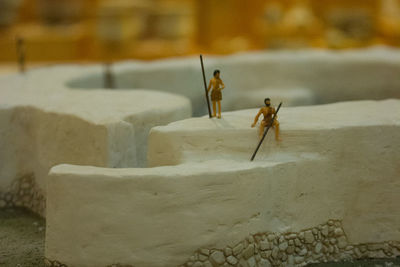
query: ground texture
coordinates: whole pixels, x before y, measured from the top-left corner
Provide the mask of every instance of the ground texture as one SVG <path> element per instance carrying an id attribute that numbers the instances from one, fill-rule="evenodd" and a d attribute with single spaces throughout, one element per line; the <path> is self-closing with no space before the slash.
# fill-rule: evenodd
<path id="1" fill-rule="evenodd" d="M 45 220 L 34 214 L 22 209 L 0 209 L 0 266 L 15 267 L 31 267 L 36 266 L 40 267 L 44 266 L 44 260 L 43 262 L 44 252 L 45 228 Z"/>

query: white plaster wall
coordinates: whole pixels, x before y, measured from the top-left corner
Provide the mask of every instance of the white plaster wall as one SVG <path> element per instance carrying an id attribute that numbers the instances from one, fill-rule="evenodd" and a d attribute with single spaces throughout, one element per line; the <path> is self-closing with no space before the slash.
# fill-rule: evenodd
<path id="1" fill-rule="evenodd" d="M 193 252 L 200 248 L 219 248 L 235 244 L 251 233 L 270 231 L 275 232 L 297 231 L 334 219 L 341 219 L 350 243 L 379 242 L 400 239 L 398 206 L 400 193 L 399 172 L 400 152 L 397 147 L 400 134 L 400 100 L 341 103 L 314 107 L 292 108 L 280 117 L 284 141 L 281 146 L 265 145 L 254 162 L 248 161 L 257 139 L 254 129 L 247 130 L 251 116 L 257 110 L 235 112 L 233 117 L 223 113 L 225 120 L 211 120 L 204 118 L 186 120 L 155 129 L 151 134 L 150 145 L 154 142 L 162 142 L 165 156 L 170 157 L 182 150 L 183 157 L 177 157 L 182 164 L 144 169 L 111 169 L 80 166 L 62 165 L 52 168 L 48 185 L 49 189 L 46 240 L 46 257 L 73 266 L 101 266 L 113 263 L 131 264 L 137 266 L 174 266 L 184 263 Z M 182 141 L 172 153 L 169 148 L 175 147 L 173 135 Z M 295 118 L 309 118 L 292 124 Z M 224 142 L 215 140 L 219 135 Z"/>
<path id="2" fill-rule="evenodd" d="M 97 66 L 75 66 L 65 66 L 51 67 L 29 71 L 24 75 L 10 75 L 0 77 L 1 90 L 0 95 L 0 191 L 7 191 L 12 182 L 24 175 L 33 174 L 40 189 L 45 193 L 46 189 L 46 178 L 49 170 L 52 166 L 63 163 L 110 167 L 123 167 L 146 166 L 146 159 L 147 133 L 152 126 L 164 124 L 191 116 L 191 108 L 189 100 L 181 96 L 147 90 L 85 90 L 71 89 L 66 86 L 67 82 L 83 75 L 88 75 L 101 72 L 101 68 Z"/>
<path id="3" fill-rule="evenodd" d="M 227 88 L 223 91 L 223 99 L 222 106 L 224 111 L 234 110 L 245 107 L 254 108 L 261 103 L 254 101 L 250 94 L 256 94 L 257 89 L 268 88 L 282 92 L 281 97 L 285 98 L 286 90 L 294 90 L 301 87 L 311 93 L 300 95 L 298 100 L 291 102 L 295 105 L 313 103 L 317 104 L 351 100 L 400 98 L 400 78 L 398 74 L 400 70 L 400 54 L 397 49 L 381 47 L 343 51 L 309 50 L 244 53 L 227 56 L 214 56 L 204 55 L 207 83 L 211 77 L 215 68 L 221 69 L 221 76 Z M 180 58 L 150 62 L 136 61 L 116 64 L 113 68 L 115 73 L 117 88 L 143 88 L 154 89 L 183 95 L 191 99 L 195 116 L 205 115 L 207 111 L 205 104 L 203 83 L 199 59 L 198 57 Z M 68 83 L 73 87 L 98 88 L 101 84 L 100 76 L 88 75 Z M 238 97 L 249 94 L 242 98 L 242 103 L 238 101 Z M 269 95 L 261 95 L 261 100 Z"/>

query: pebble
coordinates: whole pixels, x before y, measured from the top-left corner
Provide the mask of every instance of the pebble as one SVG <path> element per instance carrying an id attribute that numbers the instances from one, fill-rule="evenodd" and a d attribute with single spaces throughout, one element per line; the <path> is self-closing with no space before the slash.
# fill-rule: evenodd
<path id="1" fill-rule="evenodd" d="M 234 256 L 228 256 L 227 258 L 227 262 L 230 264 L 235 265 L 239 262 L 238 261 Z"/>
<path id="2" fill-rule="evenodd" d="M 315 252 L 315 253 L 319 254 L 321 252 L 323 245 L 322 247 L 322 243 L 317 243 L 314 250 Z"/>
<path id="3" fill-rule="evenodd" d="M 257 264 L 255 258 L 254 257 L 250 257 L 247 261 L 249 267 L 256 267 Z"/>
<path id="4" fill-rule="evenodd" d="M 274 241 L 275 239 L 275 235 L 273 234 L 269 234 L 267 237 L 268 240 L 270 241 Z"/>
<path id="5" fill-rule="evenodd" d="M 341 249 L 345 248 L 347 245 L 347 240 L 345 236 L 342 236 L 338 238 L 338 247 Z"/>
<path id="6" fill-rule="evenodd" d="M 260 245 L 260 249 L 264 251 L 265 250 L 267 250 L 271 248 L 270 244 L 267 240 L 263 240 L 258 244 Z"/>
<path id="7" fill-rule="evenodd" d="M 224 249 L 225 256 L 229 256 L 232 255 L 232 249 L 228 247 Z"/>
<path id="8" fill-rule="evenodd" d="M 210 258 L 209 258 L 212 263 L 214 264 L 212 265 L 221 264 L 225 262 L 225 257 L 222 251 L 216 251 L 212 253 L 211 252 Z"/>
<path id="9" fill-rule="evenodd" d="M 267 260 L 265 259 L 261 259 L 259 263 L 258 264 L 259 267 L 271 267 L 271 263 Z"/>
<path id="10" fill-rule="evenodd" d="M 343 234 L 343 230 L 340 228 L 336 228 L 334 231 L 334 235 L 337 237 L 344 235 Z"/>
<path id="11" fill-rule="evenodd" d="M 305 243 L 310 244 L 312 244 L 314 241 L 314 236 L 311 230 L 307 230 L 309 231 L 305 231 L 304 234 Z"/>
<path id="12" fill-rule="evenodd" d="M 281 251 L 285 251 L 288 247 L 288 243 L 286 242 L 282 242 L 284 243 L 279 244 L 279 250 Z"/>
<path id="13" fill-rule="evenodd" d="M 235 256 L 242 252 L 243 248 L 244 248 L 242 243 L 240 243 L 233 248 L 233 253 Z"/>
<path id="14" fill-rule="evenodd" d="M 254 255 L 255 248 L 254 244 L 250 244 L 243 252 L 243 255 L 245 259 L 247 259 Z"/>

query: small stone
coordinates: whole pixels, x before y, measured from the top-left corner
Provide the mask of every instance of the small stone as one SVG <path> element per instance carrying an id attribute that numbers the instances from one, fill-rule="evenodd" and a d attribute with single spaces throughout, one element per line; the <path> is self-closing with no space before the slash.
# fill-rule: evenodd
<path id="1" fill-rule="evenodd" d="M 264 251 L 265 250 L 267 250 L 271 248 L 270 244 L 267 240 L 263 240 L 259 242 L 260 246 L 260 249 Z"/>
<path id="2" fill-rule="evenodd" d="M 312 244 L 314 241 L 314 236 L 312 232 L 313 231 L 307 230 L 309 231 L 305 231 L 304 235 L 305 243 L 310 244 Z"/>
<path id="3" fill-rule="evenodd" d="M 272 251 L 271 256 L 275 259 L 279 258 L 278 257 L 279 249 L 278 247 L 274 247 Z"/>
<path id="4" fill-rule="evenodd" d="M 269 234 L 267 237 L 268 240 L 270 241 L 274 241 L 275 239 L 275 235 L 273 234 Z"/>
<path id="5" fill-rule="evenodd" d="M 214 251 L 210 256 L 210 261 L 214 264 L 212 265 L 221 264 L 225 262 L 225 257 L 222 251 Z"/>
<path id="6" fill-rule="evenodd" d="M 361 258 L 362 256 L 362 255 L 361 251 L 357 248 L 354 249 L 354 254 L 355 254 L 357 258 Z"/>
<path id="7" fill-rule="evenodd" d="M 307 250 L 306 248 L 303 248 L 299 253 L 300 256 L 302 256 L 306 255 L 308 251 Z"/>
<path id="8" fill-rule="evenodd" d="M 342 229 L 340 228 L 336 228 L 334 231 L 334 235 L 337 237 L 342 236 L 344 234 Z"/>
<path id="9" fill-rule="evenodd" d="M 335 228 L 334 226 L 329 226 L 329 233 L 331 234 L 332 233 L 333 235 Z"/>
<path id="10" fill-rule="evenodd" d="M 294 242 L 297 247 L 301 246 L 301 242 L 297 237 L 294 241 Z"/>
<path id="11" fill-rule="evenodd" d="M 304 261 L 304 257 L 296 256 L 294 259 L 294 260 L 296 264 L 300 264 Z"/>
<path id="12" fill-rule="evenodd" d="M 224 250 L 224 252 L 225 256 L 229 256 L 232 255 L 232 249 L 228 247 L 227 246 Z"/>
<path id="13" fill-rule="evenodd" d="M 284 243 L 279 244 L 279 250 L 281 251 L 285 251 L 288 247 L 288 243 L 286 242 L 282 242 Z"/>
<path id="14" fill-rule="evenodd" d="M 345 250 L 347 251 L 352 250 L 353 250 L 354 247 L 352 246 L 346 246 Z"/>
<path id="15" fill-rule="evenodd" d="M 238 262 L 238 260 L 233 256 L 228 256 L 227 258 L 227 262 L 232 265 L 236 265 Z"/>
<path id="16" fill-rule="evenodd" d="M 199 254 L 198 257 L 198 259 L 202 262 L 206 261 L 208 258 L 208 256 L 201 254 Z"/>
<path id="17" fill-rule="evenodd" d="M 284 253 L 283 252 L 280 256 L 280 258 L 284 263 L 287 259 L 287 255 Z"/>
<path id="18" fill-rule="evenodd" d="M 318 242 L 315 247 L 314 252 L 315 250 L 315 253 L 319 254 L 321 252 L 322 248 L 323 248 L 322 243 Z"/>
<path id="19" fill-rule="evenodd" d="M 290 245 L 294 245 L 294 239 L 293 241 L 292 239 L 288 241 L 289 246 Z"/>
<path id="20" fill-rule="evenodd" d="M 283 243 L 285 240 L 286 239 L 282 236 L 280 236 L 279 239 L 279 243 Z"/>
<path id="21" fill-rule="evenodd" d="M 330 242 L 332 245 L 336 244 L 337 240 L 333 238 L 332 239 L 331 237 Z"/>
<path id="22" fill-rule="evenodd" d="M 204 255 L 209 256 L 210 255 L 210 251 L 207 249 L 200 249 L 200 253 Z"/>
<path id="23" fill-rule="evenodd" d="M 255 257 L 255 258 L 258 263 L 261 259 L 261 258 L 260 254 L 256 254 Z"/>
<path id="24" fill-rule="evenodd" d="M 240 243 L 233 248 L 233 253 L 235 256 L 242 252 L 243 248 L 243 244 L 241 243 Z"/>
<path id="25" fill-rule="evenodd" d="M 341 249 L 345 248 L 347 245 L 347 241 L 345 236 L 342 236 L 338 238 L 338 247 Z"/>
<path id="26" fill-rule="evenodd" d="M 366 252 L 367 250 L 367 246 L 365 245 L 360 245 L 360 247 L 359 248 L 362 253 Z"/>
<path id="27" fill-rule="evenodd" d="M 333 226 L 334 225 L 334 221 L 333 220 L 329 220 L 328 223 L 328 225 Z"/>
<path id="28" fill-rule="evenodd" d="M 265 258 L 266 259 L 270 257 L 272 253 L 269 249 L 268 251 L 261 251 L 261 254 L 260 252 L 261 257 Z"/>
<path id="29" fill-rule="evenodd" d="M 312 231 L 313 234 L 316 235 L 318 234 L 318 229 L 317 228 L 313 228 Z"/>
<path id="30" fill-rule="evenodd" d="M 242 258 L 239 260 L 238 266 L 241 267 L 248 267 L 248 264 L 246 260 Z"/>
<path id="31" fill-rule="evenodd" d="M 303 240 L 305 236 L 305 233 L 304 232 L 300 232 L 298 236 L 301 240 Z"/>
<path id="32" fill-rule="evenodd" d="M 250 257 L 247 261 L 249 267 L 256 267 L 257 264 L 255 258 L 254 257 Z"/>
<path id="33" fill-rule="evenodd" d="M 265 259 L 261 259 L 259 263 L 258 264 L 259 267 L 271 267 L 271 263 L 267 260 Z"/>
<path id="34" fill-rule="evenodd" d="M 285 237 L 288 239 L 294 239 L 298 236 L 297 235 L 296 233 L 293 233 L 289 234 Z"/>
<path id="35" fill-rule="evenodd" d="M 250 244 L 243 252 L 243 256 L 246 260 L 247 259 L 253 256 L 254 254 L 254 244 Z"/>
<path id="36" fill-rule="evenodd" d="M 209 261 L 207 261 L 203 263 L 203 266 L 206 267 L 213 267 L 213 264 Z"/>
<path id="37" fill-rule="evenodd" d="M 295 250 L 295 247 L 293 246 L 289 246 L 286 251 L 288 255 L 289 254 L 293 254 Z"/>
<path id="38" fill-rule="evenodd" d="M 313 254 L 312 256 L 313 260 L 317 260 L 323 257 L 323 255 L 321 254 Z"/>
<path id="39" fill-rule="evenodd" d="M 251 234 L 247 239 L 250 244 L 252 243 L 256 243 L 255 242 L 254 238 Z"/>
<path id="40" fill-rule="evenodd" d="M 329 229 L 327 225 L 323 225 L 325 226 L 322 226 L 321 233 L 324 237 L 327 237 L 329 233 Z"/>

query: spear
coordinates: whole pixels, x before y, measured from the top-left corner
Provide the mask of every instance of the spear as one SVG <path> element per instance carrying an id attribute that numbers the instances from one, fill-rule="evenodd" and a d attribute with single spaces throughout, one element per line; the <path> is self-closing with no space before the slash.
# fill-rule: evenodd
<path id="1" fill-rule="evenodd" d="M 263 136 L 259 142 L 258 145 L 251 158 L 251 161 L 253 161 L 260 147 L 266 136 L 268 132 L 268 131 L 273 124 L 273 123 L 278 112 L 282 104 L 282 102 L 281 102 L 278 107 L 272 119 L 267 127 L 264 132 Z"/>
<path id="2" fill-rule="evenodd" d="M 205 73 L 204 68 L 202 55 L 200 53 L 200 59 L 202 71 L 203 78 L 205 90 L 205 95 L 207 102 L 208 111 L 209 115 L 209 118 L 212 118 L 210 106 L 208 95 L 207 88 Z"/>

